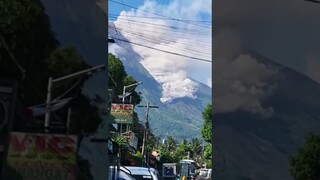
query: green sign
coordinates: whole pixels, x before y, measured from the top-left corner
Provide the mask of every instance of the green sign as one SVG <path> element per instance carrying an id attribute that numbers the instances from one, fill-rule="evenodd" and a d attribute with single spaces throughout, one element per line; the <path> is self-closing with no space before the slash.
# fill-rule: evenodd
<path id="1" fill-rule="evenodd" d="M 112 123 L 123 124 L 133 124 L 133 104 L 112 104 L 111 107 L 110 118 Z"/>

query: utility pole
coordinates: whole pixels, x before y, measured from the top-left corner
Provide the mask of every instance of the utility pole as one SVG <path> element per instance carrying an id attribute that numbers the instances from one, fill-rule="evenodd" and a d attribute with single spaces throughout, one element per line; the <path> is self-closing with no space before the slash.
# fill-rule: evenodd
<path id="1" fill-rule="evenodd" d="M 122 102 L 124 105 L 125 103 L 126 92 L 126 88 L 127 88 L 140 85 L 141 83 L 142 85 L 142 81 L 139 82 L 125 86 L 123 87 Z M 120 135 L 122 132 L 122 124 L 120 124 Z M 126 131 L 129 131 L 129 126 L 127 123 L 126 127 Z M 130 104 L 131 102 L 131 95 L 130 97 Z"/>
<path id="2" fill-rule="evenodd" d="M 45 120 L 44 124 L 45 132 L 47 133 L 49 132 L 50 122 L 50 118 L 52 98 L 52 88 L 55 82 L 56 83 L 57 83 L 67 79 L 75 78 L 81 76 L 91 74 L 91 73 L 100 71 L 107 68 L 106 64 L 101 64 L 103 65 L 100 65 L 87 69 L 74 73 L 68 75 L 55 79 L 54 79 L 51 77 L 49 77 L 47 91 L 46 109 Z"/>
<path id="3" fill-rule="evenodd" d="M 126 90 L 126 88 L 140 85 L 141 84 L 143 83 L 141 81 L 139 82 L 125 86 L 123 88 L 122 100 L 122 104 L 125 104 Z M 120 167 L 121 161 L 120 163 L 121 157 L 121 148 L 119 147 L 117 154 L 117 170 L 120 171 Z M 118 135 L 121 136 L 122 134 L 122 124 L 118 124 Z M 128 124 L 126 125 L 127 127 L 127 131 L 128 129 Z"/>
<path id="4" fill-rule="evenodd" d="M 139 105 L 138 107 L 144 107 L 148 108 L 146 110 L 146 117 L 145 126 L 144 135 L 142 148 L 143 162 L 142 164 L 144 164 L 144 162 L 148 162 L 147 159 L 147 143 L 149 128 L 149 109 L 152 108 L 160 108 L 157 106 L 151 106 L 149 102 L 148 101 L 146 106 Z"/>

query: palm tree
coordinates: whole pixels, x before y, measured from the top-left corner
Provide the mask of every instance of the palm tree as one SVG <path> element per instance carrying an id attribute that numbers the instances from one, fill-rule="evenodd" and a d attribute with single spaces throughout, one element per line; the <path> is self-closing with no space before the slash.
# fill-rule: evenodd
<path id="1" fill-rule="evenodd" d="M 165 142 L 165 146 L 166 150 L 170 152 L 171 153 L 175 151 L 177 147 L 177 142 L 173 137 L 169 136 L 168 136 L 166 141 Z"/>
<path id="2" fill-rule="evenodd" d="M 191 144 L 188 142 L 189 141 L 185 139 L 182 141 L 182 145 L 187 146 L 189 146 Z"/>
<path id="3" fill-rule="evenodd" d="M 195 139 L 192 139 L 190 143 L 191 155 L 194 160 L 200 160 L 202 158 L 202 154 L 203 148 L 202 141 L 197 138 L 193 138 Z"/>

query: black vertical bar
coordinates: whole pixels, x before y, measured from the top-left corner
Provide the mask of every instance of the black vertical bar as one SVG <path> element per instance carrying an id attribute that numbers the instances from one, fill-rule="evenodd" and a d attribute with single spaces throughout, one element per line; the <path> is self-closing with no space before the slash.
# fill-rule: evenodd
<path id="1" fill-rule="evenodd" d="M 6 175 L 5 177 L 7 166 L 7 158 L 10 140 L 10 135 L 13 123 L 14 113 L 16 100 L 18 83 L 14 80 L 4 80 L 0 82 L 0 87 L 5 87 L 12 88 L 12 91 L 7 95 L 11 98 L 6 99 L 12 102 L 9 104 L 8 113 L 7 124 L 3 127 L 7 127 L 2 129 L 6 132 L 2 132 L 0 131 L 1 134 L 4 134 L 3 148 L 3 152 L 1 153 L 0 154 L 0 178 L 2 179 L 6 179 Z"/>

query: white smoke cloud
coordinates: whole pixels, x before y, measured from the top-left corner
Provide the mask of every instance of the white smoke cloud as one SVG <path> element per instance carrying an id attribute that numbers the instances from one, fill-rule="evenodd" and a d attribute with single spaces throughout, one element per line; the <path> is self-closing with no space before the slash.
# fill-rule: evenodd
<path id="1" fill-rule="evenodd" d="M 320 24 L 316 18 L 320 16 L 319 6 L 316 4 L 308 1 L 298 0 L 270 0 L 266 1 L 238 0 L 224 0 L 222 1 L 215 1 L 214 8 L 214 14 L 215 30 L 225 27 L 230 27 L 241 33 L 241 37 L 244 39 L 246 47 L 257 50 L 270 58 L 280 64 L 307 75 L 310 75 L 310 68 L 315 68 L 308 65 L 317 62 L 309 59 L 308 54 L 319 51 L 320 36 L 318 36 L 320 29 Z M 315 78 L 315 70 L 310 77 Z"/>
<path id="2" fill-rule="evenodd" d="M 137 10 L 132 9 L 126 12 L 122 11 L 117 19 L 114 23 L 117 31 L 130 41 L 136 43 L 154 48 L 194 57 L 211 60 L 211 24 L 199 24 L 195 25 L 195 22 L 183 23 L 184 22 L 170 20 L 153 15 L 145 11 L 153 12 L 168 17 L 172 17 L 178 19 L 201 20 L 200 16 L 204 14 L 211 17 L 211 1 L 201 0 L 196 1 L 188 0 L 175 0 L 166 5 L 157 4 L 155 1 L 145 1 L 143 5 Z M 131 44 L 134 50 L 144 58 L 140 62 L 163 87 L 163 95 L 161 99 L 162 102 L 169 102 L 175 98 L 184 97 L 197 98 L 194 94 L 198 87 L 198 83 L 191 80 L 191 78 L 195 79 L 205 84 L 207 79 L 211 77 L 211 67 L 211 63 L 207 62 L 199 61 L 188 58 L 161 52 L 137 45 Z M 190 76 L 193 74 L 209 74 L 210 76 L 201 79 Z M 138 18 L 140 17 L 159 17 L 157 18 Z M 167 27 L 180 27 L 177 29 Z"/>
<path id="3" fill-rule="evenodd" d="M 212 88 L 212 80 L 213 79 L 209 78 L 208 77 L 206 85 Z"/>
<path id="4" fill-rule="evenodd" d="M 232 112 L 237 110 L 241 110 L 265 116 L 269 116 L 273 113 L 273 109 L 270 107 L 263 107 L 261 101 L 276 89 L 276 85 L 270 85 L 269 81 L 274 78 L 278 74 L 278 70 L 267 66 L 258 62 L 258 60 L 254 58 L 249 54 L 243 54 L 241 49 L 242 45 L 241 35 L 234 30 L 226 28 L 228 29 L 222 29 L 215 34 L 215 42 L 217 45 L 214 51 L 215 62 L 213 67 L 214 77 L 213 85 L 214 89 L 214 108 L 216 113 L 221 113 Z"/>

